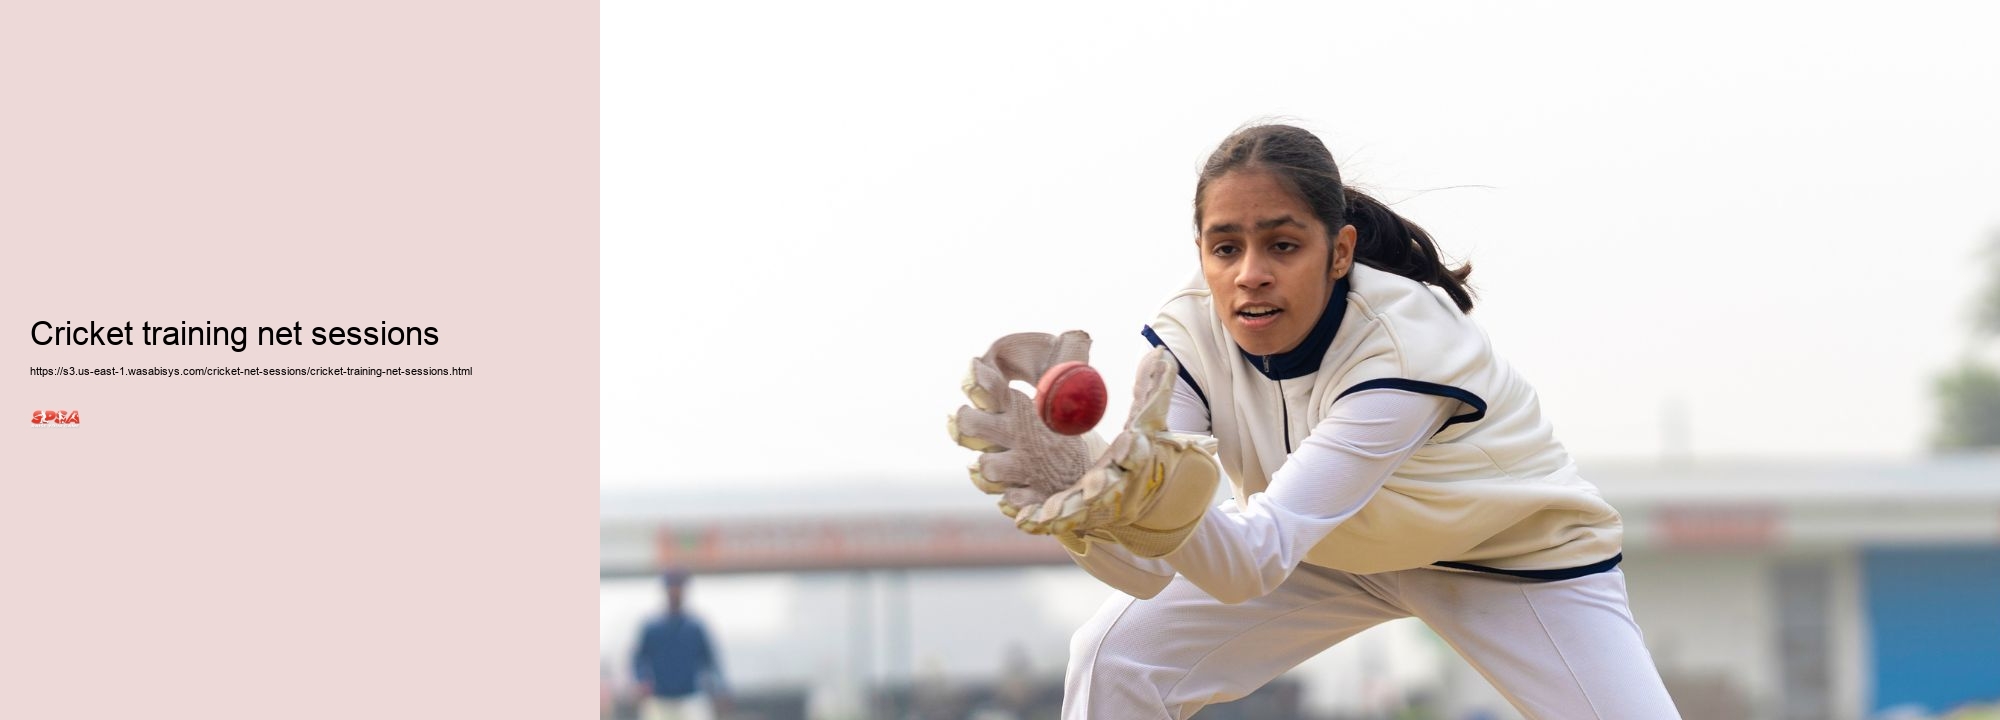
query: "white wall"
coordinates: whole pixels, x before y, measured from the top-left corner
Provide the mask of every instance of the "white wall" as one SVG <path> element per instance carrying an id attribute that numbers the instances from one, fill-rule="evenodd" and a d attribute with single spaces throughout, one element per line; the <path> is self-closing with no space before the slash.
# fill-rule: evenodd
<path id="1" fill-rule="evenodd" d="M 1779 701 L 1779 671 L 1769 557 L 1736 553 L 1628 553 L 1624 564 L 1633 611 L 1662 675 L 1711 676 L 1720 673 L 1740 688 L 1760 717 Z"/>

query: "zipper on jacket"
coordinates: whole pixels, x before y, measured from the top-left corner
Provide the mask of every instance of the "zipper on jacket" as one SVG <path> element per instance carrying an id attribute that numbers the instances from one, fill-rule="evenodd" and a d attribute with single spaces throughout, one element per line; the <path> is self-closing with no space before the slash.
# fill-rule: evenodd
<path id="1" fill-rule="evenodd" d="M 1290 441 L 1289 418 L 1288 402 L 1284 394 L 1282 386 L 1282 380 L 1278 380 L 1278 386 L 1281 403 L 1281 407 L 1283 422 L 1283 434 L 1285 438 L 1286 451 L 1288 455 L 1293 452 L 1292 445 Z"/>
<path id="2" fill-rule="evenodd" d="M 1286 449 L 1288 455 L 1293 452 L 1292 446 L 1289 435 L 1289 415 L 1288 404 L 1282 386 L 1282 379 L 1276 380 L 1280 398 L 1282 417 L 1281 433 L 1284 438 Z M 1271 371 L 1271 355 L 1259 356 L 1263 364 L 1263 370 L 1268 375 Z"/>

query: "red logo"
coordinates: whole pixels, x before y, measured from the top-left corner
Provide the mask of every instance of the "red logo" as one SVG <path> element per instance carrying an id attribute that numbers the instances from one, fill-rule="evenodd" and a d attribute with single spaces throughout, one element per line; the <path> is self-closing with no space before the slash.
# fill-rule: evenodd
<path id="1" fill-rule="evenodd" d="M 73 425 L 80 424 L 80 412 L 75 410 L 60 411 L 48 410 L 38 410 L 33 412 L 31 424 L 60 424 Z"/>

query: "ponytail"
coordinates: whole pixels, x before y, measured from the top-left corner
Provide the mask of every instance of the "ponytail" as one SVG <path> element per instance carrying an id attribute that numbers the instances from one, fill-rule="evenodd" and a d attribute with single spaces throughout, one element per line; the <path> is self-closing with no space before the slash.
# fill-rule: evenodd
<path id="1" fill-rule="evenodd" d="M 1446 292 L 1462 312 L 1470 312 L 1475 304 L 1467 281 L 1472 270 L 1469 262 L 1452 269 L 1445 264 L 1433 238 L 1420 226 L 1402 217 L 1374 198 L 1350 186 L 1344 188 L 1346 222 L 1355 226 L 1358 237 L 1355 252 L 1357 261 L 1378 269 L 1439 287 Z"/>

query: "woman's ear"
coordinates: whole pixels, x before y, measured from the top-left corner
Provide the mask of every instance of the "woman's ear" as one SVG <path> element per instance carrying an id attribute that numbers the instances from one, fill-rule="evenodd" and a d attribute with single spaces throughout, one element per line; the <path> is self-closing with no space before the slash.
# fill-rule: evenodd
<path id="1" fill-rule="evenodd" d="M 1354 259 L 1354 253 L 1359 233 L 1352 224 L 1342 225 L 1332 239 L 1333 256 L 1330 265 L 1330 278 L 1336 280 L 1345 277 L 1351 269 Z"/>

